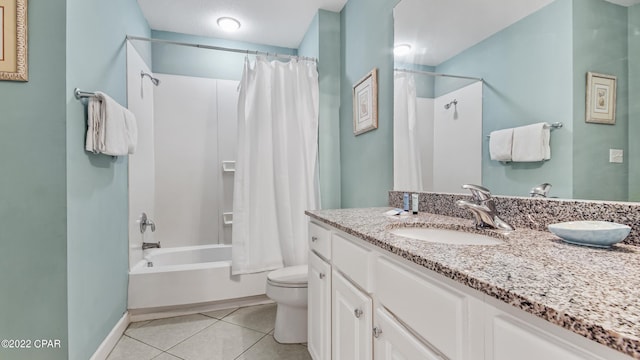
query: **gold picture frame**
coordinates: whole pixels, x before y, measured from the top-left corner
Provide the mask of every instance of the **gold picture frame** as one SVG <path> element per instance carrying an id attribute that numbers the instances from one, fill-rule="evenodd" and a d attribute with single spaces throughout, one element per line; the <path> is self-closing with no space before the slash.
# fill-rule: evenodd
<path id="1" fill-rule="evenodd" d="M 377 67 L 372 70 L 353 86 L 353 123 L 354 135 L 358 135 L 377 128 L 378 126 L 378 112 L 377 99 L 378 95 L 377 86 Z"/>
<path id="2" fill-rule="evenodd" d="M 588 123 L 594 123 L 615 125 L 616 120 L 615 116 L 616 110 L 616 84 L 617 80 L 616 76 L 591 72 L 587 72 L 586 107 L 586 116 L 585 121 Z"/>
<path id="3" fill-rule="evenodd" d="M 0 0 L 0 80 L 21 81 L 28 81 L 27 30 L 27 0 Z"/>

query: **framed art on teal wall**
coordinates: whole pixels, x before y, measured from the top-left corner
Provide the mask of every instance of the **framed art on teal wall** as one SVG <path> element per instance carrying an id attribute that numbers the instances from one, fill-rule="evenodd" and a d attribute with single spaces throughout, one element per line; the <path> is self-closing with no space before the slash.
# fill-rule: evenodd
<path id="1" fill-rule="evenodd" d="M 588 71 L 587 76 L 586 103 L 586 117 L 585 121 L 589 123 L 595 123 L 615 125 L 616 101 L 616 76 L 589 72 Z"/>
<path id="2" fill-rule="evenodd" d="M 353 90 L 353 120 L 354 134 L 358 135 L 371 130 L 378 128 L 377 94 L 377 68 L 375 68 L 354 85 Z"/>
<path id="3" fill-rule="evenodd" d="M 27 0 L 0 0 L 0 80 L 24 81 L 28 81 L 27 40 Z"/>

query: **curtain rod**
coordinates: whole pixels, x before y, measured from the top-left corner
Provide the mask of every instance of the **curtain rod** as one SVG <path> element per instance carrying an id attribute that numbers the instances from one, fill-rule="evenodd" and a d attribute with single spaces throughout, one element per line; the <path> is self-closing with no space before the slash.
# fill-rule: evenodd
<path id="1" fill-rule="evenodd" d="M 317 58 L 283 54 L 273 53 L 243 49 L 230 48 L 208 45 L 181 42 L 169 40 L 149 38 L 127 35 L 126 40 L 137 40 L 160 43 L 199 48 L 213 50 L 225 51 L 229 52 L 242 53 L 249 55 L 261 55 L 270 57 L 283 58 L 297 60 L 313 61 L 317 63 Z"/>
<path id="2" fill-rule="evenodd" d="M 469 77 L 466 76 L 452 75 L 440 73 L 417 70 L 406 69 L 396 68 L 393 70 L 399 72 L 411 73 L 429 75 L 433 76 L 446 77 L 465 79 L 480 81 L 484 81 L 483 78 Z"/>

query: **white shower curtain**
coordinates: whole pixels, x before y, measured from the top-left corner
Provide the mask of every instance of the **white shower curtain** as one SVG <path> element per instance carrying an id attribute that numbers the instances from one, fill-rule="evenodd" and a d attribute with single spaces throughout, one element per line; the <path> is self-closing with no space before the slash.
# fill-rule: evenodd
<path id="1" fill-rule="evenodd" d="M 234 183 L 233 209 L 234 215 L 232 234 L 232 274 L 240 274 L 258 272 L 289 266 L 307 264 L 307 221 L 303 211 L 317 208 L 319 200 L 317 155 L 318 149 L 318 76 L 315 62 L 290 60 L 287 64 L 258 57 L 253 67 L 245 60 L 244 73 L 241 81 L 238 105 L 238 150 Z"/>
<path id="2" fill-rule="evenodd" d="M 423 190 L 421 155 L 419 147 L 419 143 L 417 127 L 417 111 L 416 88 L 414 76 L 410 74 L 396 72 L 394 76 L 394 165 L 394 190 Z"/>

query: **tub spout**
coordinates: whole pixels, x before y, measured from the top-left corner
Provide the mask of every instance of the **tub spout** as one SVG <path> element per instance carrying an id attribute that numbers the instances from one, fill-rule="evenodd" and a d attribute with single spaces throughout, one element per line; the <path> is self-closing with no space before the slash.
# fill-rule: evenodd
<path id="1" fill-rule="evenodd" d="M 155 243 L 151 243 L 143 242 L 142 245 L 142 249 L 144 250 L 152 248 L 159 248 L 161 247 L 160 242 Z"/>

